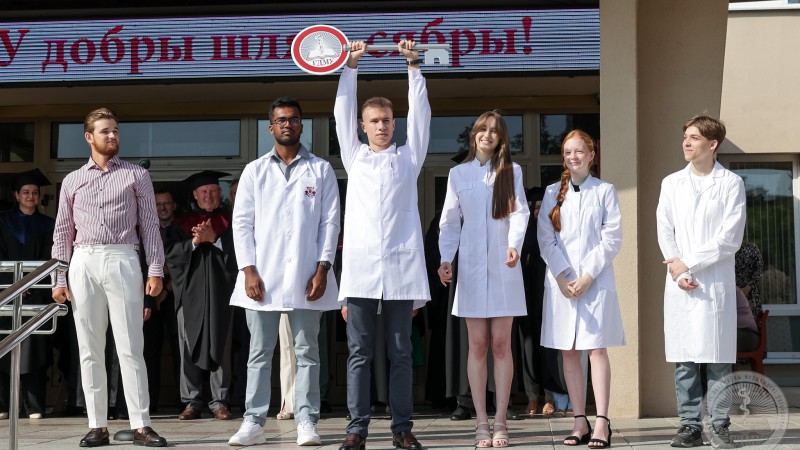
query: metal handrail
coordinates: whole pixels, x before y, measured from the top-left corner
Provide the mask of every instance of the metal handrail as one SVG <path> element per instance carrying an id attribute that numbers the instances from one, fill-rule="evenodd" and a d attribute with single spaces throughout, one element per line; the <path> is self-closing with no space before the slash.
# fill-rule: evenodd
<path id="1" fill-rule="evenodd" d="M 53 303 L 43 307 L 41 311 L 19 328 L 11 333 L 0 342 L 0 359 L 4 356 L 25 339 L 31 335 L 37 329 L 56 316 L 62 316 L 66 315 L 68 311 L 68 307 L 63 304 Z"/>
<path id="2" fill-rule="evenodd" d="M 7 304 L 35 285 L 40 288 L 53 287 L 50 285 L 36 285 L 40 280 L 49 275 L 55 270 L 65 271 L 68 267 L 67 263 L 56 259 L 52 259 L 44 263 L 34 270 L 14 283 L 8 288 L 0 292 L 0 306 Z"/>
<path id="3" fill-rule="evenodd" d="M 17 438 L 18 430 L 20 362 L 20 343 L 46 322 L 58 315 L 64 316 L 67 312 L 67 307 L 62 304 L 54 304 L 43 306 L 42 311 L 23 325 L 21 325 L 21 310 L 23 293 L 32 288 L 44 288 L 53 287 L 54 279 L 50 285 L 37 283 L 44 278 L 51 275 L 53 271 L 65 271 L 68 267 L 67 263 L 56 259 L 52 259 L 43 263 L 39 262 L 19 261 L 10 263 L 4 262 L 0 264 L 0 271 L 9 272 L 8 266 L 13 264 L 13 269 L 15 281 L 11 286 L 0 292 L 0 307 L 14 300 L 12 323 L 13 332 L 0 342 L 0 358 L 11 351 L 10 371 L 9 426 L 9 450 L 17 450 L 18 446 Z M 34 269 L 26 275 L 22 276 L 24 269 Z M 54 331 L 56 323 L 54 319 L 53 326 Z"/>
<path id="4" fill-rule="evenodd" d="M 33 317 L 39 314 L 47 305 L 37 304 L 39 305 L 23 305 L 20 306 L 20 312 L 21 317 Z M 52 328 L 40 328 L 31 333 L 34 335 L 53 335 L 56 330 L 56 326 L 55 322 L 56 318 L 54 315 L 53 319 L 54 323 Z M 5 305 L 0 308 L 0 317 L 12 317 L 16 314 L 14 306 L 10 305 Z M 0 335 L 7 335 L 13 333 L 14 329 L 0 329 Z"/>

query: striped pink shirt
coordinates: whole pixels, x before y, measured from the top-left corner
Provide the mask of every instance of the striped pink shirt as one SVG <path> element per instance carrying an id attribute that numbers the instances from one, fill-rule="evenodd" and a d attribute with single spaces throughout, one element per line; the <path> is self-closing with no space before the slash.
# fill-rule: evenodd
<path id="1" fill-rule="evenodd" d="M 140 244 L 140 235 L 148 267 L 148 276 L 163 276 L 164 253 L 155 206 L 153 186 L 148 172 L 143 168 L 120 159 L 116 155 L 108 161 L 107 171 L 103 171 L 91 158 L 87 164 L 67 175 L 62 184 L 53 240 L 52 257 L 69 262 L 71 258 L 74 244 Z M 57 287 L 67 287 L 66 278 L 62 273 L 58 278 Z"/>

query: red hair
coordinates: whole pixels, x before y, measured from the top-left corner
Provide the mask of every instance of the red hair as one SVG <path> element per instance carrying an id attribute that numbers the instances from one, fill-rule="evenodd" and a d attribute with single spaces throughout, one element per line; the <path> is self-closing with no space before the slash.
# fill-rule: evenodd
<path id="1" fill-rule="evenodd" d="M 553 227 L 556 232 L 561 232 L 560 208 L 565 198 L 571 176 L 571 172 L 564 161 L 563 163 L 565 143 L 572 138 L 578 138 L 583 141 L 590 152 L 595 152 L 595 147 L 594 142 L 589 134 L 579 129 L 575 129 L 567 134 L 563 140 L 561 148 L 562 163 L 564 170 L 561 175 L 560 188 L 556 200 L 558 201 L 551 211 L 548 216 L 550 219 Z M 590 170 L 593 163 L 593 159 L 590 163 Z"/>

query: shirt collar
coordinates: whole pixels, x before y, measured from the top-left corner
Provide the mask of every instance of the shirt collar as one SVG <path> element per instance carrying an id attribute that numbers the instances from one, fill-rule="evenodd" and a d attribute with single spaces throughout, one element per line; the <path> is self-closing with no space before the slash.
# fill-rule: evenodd
<path id="1" fill-rule="evenodd" d="M 92 158 L 90 157 L 86 166 L 85 166 L 87 170 L 92 169 L 100 169 L 100 168 Z M 118 155 L 114 155 L 108 162 L 108 166 L 117 166 L 119 165 L 121 160 L 119 159 Z"/>
<path id="2" fill-rule="evenodd" d="M 310 159 L 310 152 L 301 144 L 299 151 L 295 160 L 298 160 L 302 158 Z M 277 153 L 275 148 L 273 146 L 272 150 L 265 155 L 266 156 L 278 162 L 282 162 L 282 160 Z"/>

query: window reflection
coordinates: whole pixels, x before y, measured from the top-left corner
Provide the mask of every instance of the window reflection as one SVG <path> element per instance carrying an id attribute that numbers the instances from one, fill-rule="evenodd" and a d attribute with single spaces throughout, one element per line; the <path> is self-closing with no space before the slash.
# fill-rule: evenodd
<path id="1" fill-rule="evenodd" d="M 600 137 L 600 131 L 599 114 L 546 114 L 540 116 L 540 153 L 543 155 L 560 155 L 562 141 L 567 134 L 574 129 L 580 129 L 588 133 L 595 141 L 599 141 Z"/>
<path id="2" fill-rule="evenodd" d="M 274 138 L 269 131 L 269 121 L 265 119 L 261 120 L 258 120 L 258 157 L 261 157 L 271 151 L 274 145 Z M 313 119 L 302 119 L 303 129 L 301 136 L 301 144 L 312 153 L 314 153 L 313 144 Z"/>
<path id="3" fill-rule="evenodd" d="M 124 157 L 234 157 L 240 155 L 240 120 L 218 120 L 216 121 L 175 121 L 153 122 L 120 122 L 120 155 Z M 89 148 L 84 137 L 83 124 L 69 123 L 54 123 L 52 126 L 51 157 L 60 159 L 73 158 L 89 158 Z"/>
<path id="4" fill-rule="evenodd" d="M 34 160 L 34 123 L 0 123 L 0 162 L 30 162 Z"/>

